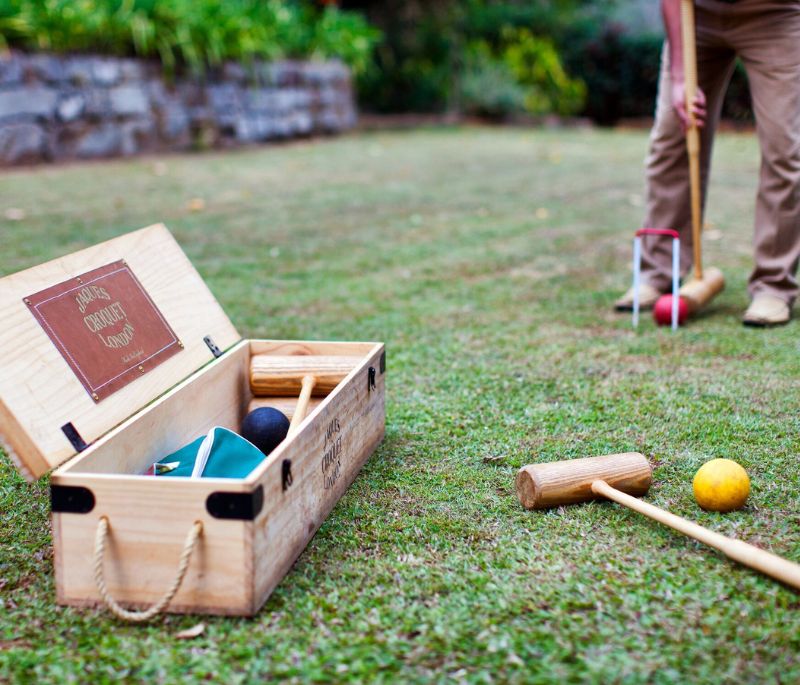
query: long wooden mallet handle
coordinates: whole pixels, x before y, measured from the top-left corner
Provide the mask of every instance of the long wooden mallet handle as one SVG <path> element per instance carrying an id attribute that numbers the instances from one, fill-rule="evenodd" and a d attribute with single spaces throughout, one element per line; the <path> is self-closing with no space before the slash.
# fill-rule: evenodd
<path id="1" fill-rule="evenodd" d="M 306 416 L 311 395 L 316 383 L 316 378 L 311 375 L 307 375 L 302 378 L 301 386 L 301 390 L 294 413 L 292 417 L 287 435 L 287 437 L 295 433 Z"/>
<path id="2" fill-rule="evenodd" d="M 602 480 L 592 482 L 591 488 L 592 492 L 614 501 L 696 540 L 716 549 L 735 561 L 759 571 L 797 589 L 800 589 L 800 565 L 789 561 L 769 552 L 739 540 L 729 538 L 622 492 Z"/>
<path id="3" fill-rule="evenodd" d="M 700 136 L 693 110 L 694 102 L 697 94 L 698 86 L 696 52 L 696 32 L 693 0 L 681 0 L 681 24 L 685 87 L 686 109 L 688 120 L 686 139 L 689 167 L 693 247 L 694 275 L 697 280 L 703 279 L 701 233 L 702 222 L 701 207 L 700 164 L 699 156 L 700 150 Z"/>

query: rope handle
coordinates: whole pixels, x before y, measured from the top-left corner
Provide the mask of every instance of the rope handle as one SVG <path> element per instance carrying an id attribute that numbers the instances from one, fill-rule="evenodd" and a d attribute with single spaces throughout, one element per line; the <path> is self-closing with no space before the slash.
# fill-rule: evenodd
<path id="1" fill-rule="evenodd" d="M 108 535 L 109 523 L 107 516 L 100 516 L 95 540 L 94 559 L 94 577 L 100 595 L 110 612 L 119 619 L 135 622 L 145 622 L 163 611 L 171 601 L 177 592 L 185 576 L 197 541 L 203 530 L 203 525 L 201 521 L 195 521 L 192 528 L 186 538 L 181 554 L 177 573 L 171 585 L 159 601 L 148 609 L 143 611 L 130 611 L 123 608 L 117 603 L 108 591 L 105 580 L 103 566 L 106 540 Z"/>

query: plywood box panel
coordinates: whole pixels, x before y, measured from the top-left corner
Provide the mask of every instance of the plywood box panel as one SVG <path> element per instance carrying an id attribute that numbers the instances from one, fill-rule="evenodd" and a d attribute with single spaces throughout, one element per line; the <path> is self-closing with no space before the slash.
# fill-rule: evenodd
<path id="1" fill-rule="evenodd" d="M 70 422 L 86 443 L 92 442 L 214 357 L 203 338 L 210 336 L 223 351 L 239 341 L 240 336 L 218 303 L 164 225 L 155 225 L 0 279 L 0 348 L 3 353 L 0 381 L 0 432 L 14 462 L 28 479 L 36 478 L 73 456 L 76 451 L 60 428 Z M 32 294 L 117 260 L 126 262 L 180 340 L 184 349 L 101 402 L 94 402 L 23 300 Z"/>

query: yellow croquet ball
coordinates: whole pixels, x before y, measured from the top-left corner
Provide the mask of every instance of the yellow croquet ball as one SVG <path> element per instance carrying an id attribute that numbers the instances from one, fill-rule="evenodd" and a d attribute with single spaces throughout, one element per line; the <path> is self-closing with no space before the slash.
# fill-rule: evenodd
<path id="1" fill-rule="evenodd" d="M 750 491 L 750 480 L 744 468 L 732 460 L 722 458 L 718 458 L 707 462 L 697 471 L 693 481 L 693 488 L 695 499 L 700 507 L 709 511 L 728 512 L 741 508 L 745 503 Z"/>

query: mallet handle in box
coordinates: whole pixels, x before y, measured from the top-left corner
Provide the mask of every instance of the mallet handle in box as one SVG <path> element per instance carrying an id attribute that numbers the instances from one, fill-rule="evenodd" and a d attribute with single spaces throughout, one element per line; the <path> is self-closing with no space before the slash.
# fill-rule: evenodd
<path id="1" fill-rule="evenodd" d="M 297 398 L 284 396 L 280 397 L 274 396 L 269 397 L 257 397 L 252 399 L 249 404 L 247 409 L 247 413 L 261 407 L 271 407 L 280 411 L 291 421 L 295 414 L 297 407 Z M 323 398 L 316 398 L 312 397 L 309 401 L 306 413 L 314 410 L 323 400 Z"/>
<path id="2" fill-rule="evenodd" d="M 683 534 L 718 550 L 728 557 L 744 565 L 757 570 L 794 588 L 800 589 L 800 565 L 789 561 L 769 552 L 739 540 L 729 538 L 622 492 L 614 488 L 604 481 L 599 480 L 592 482 L 592 490 L 595 494 L 603 496 L 650 518 Z"/>
<path id="3" fill-rule="evenodd" d="M 301 390 L 294 413 L 291 420 L 288 432 L 289 436 L 295 433 L 306 416 L 312 392 L 316 383 L 315 377 L 310 375 L 303 376 Z"/>
<path id="4" fill-rule="evenodd" d="M 696 119 L 693 113 L 693 108 L 698 88 L 696 52 L 696 36 L 693 0 L 681 0 L 681 22 L 686 110 L 689 124 L 686 133 L 686 141 L 689 164 L 694 270 L 695 279 L 699 280 L 703 279 L 702 260 L 701 229 L 702 225 L 701 202 L 700 165 L 699 161 L 700 139 Z"/>

